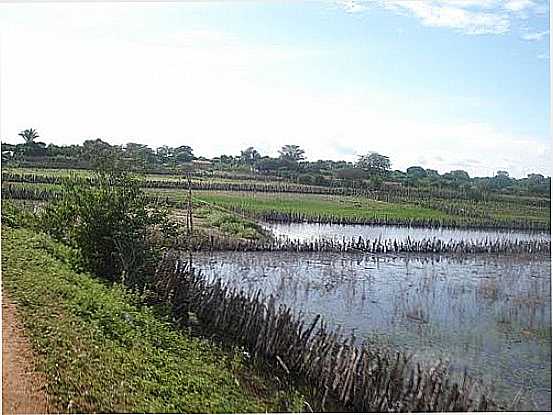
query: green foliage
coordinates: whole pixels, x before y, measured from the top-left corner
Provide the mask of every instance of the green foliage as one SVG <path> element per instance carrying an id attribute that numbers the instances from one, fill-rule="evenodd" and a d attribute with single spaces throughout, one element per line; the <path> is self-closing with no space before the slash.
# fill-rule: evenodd
<path id="1" fill-rule="evenodd" d="M 83 185 L 76 181 L 68 181 L 62 188 L 62 196 L 57 200 L 47 205 L 41 217 L 43 229 L 55 238 L 80 250 L 86 269 L 109 280 L 116 281 L 122 278 L 131 286 L 142 285 L 148 282 L 148 276 L 152 274 L 162 252 L 162 244 L 155 237 L 157 231 L 170 239 L 175 233 L 175 229 L 169 221 L 167 212 L 156 208 L 147 208 L 147 199 L 135 180 L 125 175 L 98 174 L 96 178 L 98 185 L 94 187 Z"/>
<path id="2" fill-rule="evenodd" d="M 356 167 L 366 170 L 372 174 L 377 175 L 384 175 L 390 170 L 391 166 L 390 160 L 388 156 L 381 155 L 375 152 L 370 153 L 359 157 L 359 159 L 356 164 Z"/>
<path id="3" fill-rule="evenodd" d="M 407 168 L 406 172 L 408 176 L 409 176 L 416 179 L 425 177 L 429 174 L 428 173 L 425 169 L 419 166 L 414 166 Z"/>
<path id="4" fill-rule="evenodd" d="M 253 166 L 257 160 L 259 160 L 261 157 L 260 153 L 253 147 L 249 147 L 242 151 L 241 150 L 240 160 L 245 164 L 249 166 Z"/>
<path id="5" fill-rule="evenodd" d="M 216 228 L 225 233 L 239 238 L 250 239 L 257 239 L 264 236 L 262 228 L 254 222 L 240 218 L 237 214 L 217 212 L 211 212 L 207 218 L 207 222 L 209 226 Z"/>
<path id="6" fill-rule="evenodd" d="M 27 129 L 17 134 L 23 138 L 25 143 L 28 144 L 33 143 L 38 137 L 39 139 L 39 135 L 36 129 L 30 128 L 32 129 Z"/>
<path id="7" fill-rule="evenodd" d="M 279 152 L 281 159 L 293 162 L 298 162 L 305 159 L 305 151 L 297 145 L 284 145 Z"/>
<path id="8" fill-rule="evenodd" d="M 100 139 L 94 140 L 86 140 L 83 144 L 83 151 L 82 149 L 83 158 L 89 162 L 90 166 L 94 169 L 111 173 L 112 174 L 118 174 L 132 167 L 132 163 L 125 159 L 123 149 L 119 146 L 113 146 L 106 142 Z"/>
<path id="9" fill-rule="evenodd" d="M 2 265 L 3 287 L 17 306 L 38 359 L 38 370 L 46 374 L 49 400 L 52 412 L 109 413 L 211 413 L 261 412 L 277 410 L 282 397 L 258 376 L 247 385 L 242 379 L 251 379 L 250 370 L 243 360 L 230 357 L 220 349 L 206 341 L 192 338 L 174 329 L 169 322 L 160 320 L 151 309 L 140 305 L 140 299 L 118 284 L 108 287 L 89 275 L 75 272 L 68 263 L 74 253 L 45 235 L 38 235 L 28 230 L 4 228 L 2 234 Z M 255 391 L 270 390 L 262 396 Z"/>
<path id="10" fill-rule="evenodd" d="M 2 202 L 2 211 L 1 209 L 2 224 L 15 228 L 24 227 L 34 227 L 37 223 L 36 217 L 32 213 L 30 210 L 15 201 L 3 199 Z"/>

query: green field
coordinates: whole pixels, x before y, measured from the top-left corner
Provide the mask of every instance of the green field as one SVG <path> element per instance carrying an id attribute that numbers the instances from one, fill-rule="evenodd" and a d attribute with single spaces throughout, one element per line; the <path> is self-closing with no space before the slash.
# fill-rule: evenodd
<path id="1" fill-rule="evenodd" d="M 281 390 L 263 377 L 246 362 L 241 351 L 225 352 L 217 346 L 174 329 L 169 321 L 154 309 L 141 305 L 140 299 L 119 285 L 107 286 L 88 274 L 76 272 L 73 265 L 76 257 L 70 249 L 46 237 L 27 230 L 2 227 L 2 266 L 3 288 L 15 303 L 24 323 L 24 328 L 38 357 L 38 370 L 47 376 L 47 391 L 51 409 L 55 412 L 179 413 L 234 412 L 255 412 L 297 410 L 303 403 L 298 394 Z"/>
<path id="2" fill-rule="evenodd" d="M 253 218 L 258 218 L 268 214 L 281 213 L 297 215 L 309 220 L 317 220 L 323 218 L 361 223 L 365 221 L 394 222 L 407 224 L 411 221 L 424 225 L 431 222 L 440 224 L 477 227 L 496 226 L 518 228 L 528 228 L 549 229 L 551 218 L 549 199 L 523 196 L 501 195 L 501 200 L 478 201 L 419 196 L 410 198 L 396 197 L 390 202 L 379 201 L 365 197 L 344 196 L 307 193 L 263 192 L 219 190 L 194 190 L 194 199 L 229 210 L 238 211 Z M 84 177 L 92 172 L 86 170 L 36 169 L 11 168 L 2 171 L 20 174 L 30 174 L 66 177 L 74 173 Z M 173 203 L 185 200 L 188 191 L 184 189 L 168 188 L 145 188 L 148 194 L 166 198 Z M 42 191 L 55 191 L 62 187 L 57 184 L 14 182 L 2 182 L 3 189 L 10 185 L 12 189 L 38 189 Z M 221 178 L 194 178 L 194 182 L 217 184 L 278 184 L 278 182 L 255 180 L 246 181 Z M 146 180 L 172 182 L 183 179 L 178 176 L 152 174 L 141 177 Z"/>
<path id="3" fill-rule="evenodd" d="M 351 197 L 327 195 L 272 193 L 228 192 L 219 192 L 197 191 L 193 193 L 195 199 L 231 209 L 238 208 L 253 214 L 260 214 L 273 211 L 293 213 L 299 213 L 310 217 L 323 216 L 330 216 L 348 218 L 363 218 L 370 219 L 375 218 L 404 219 L 408 218 L 419 219 L 445 219 L 447 215 L 437 210 L 419 207 L 414 205 L 381 202 L 359 197 Z"/>
<path id="4" fill-rule="evenodd" d="M 466 214 L 461 215 L 449 213 L 441 209 L 448 207 L 448 203 L 440 200 L 440 209 L 427 207 L 423 204 L 411 203 L 391 203 L 374 200 L 362 197 L 350 197 L 346 196 L 280 193 L 206 191 L 193 191 L 195 200 L 205 202 L 232 210 L 238 210 L 256 216 L 272 212 L 296 213 L 312 219 L 319 217 L 329 217 L 358 220 L 384 219 L 405 221 L 412 220 L 442 221 L 455 220 L 461 223 L 477 223 L 479 219 L 493 221 L 522 221 L 529 220 L 546 226 L 550 225 L 550 209 L 515 204 L 503 205 L 497 202 L 491 202 L 476 205 L 466 204 L 462 205 Z M 175 200 L 185 200 L 186 192 L 164 189 L 147 189 L 148 193 L 153 194 Z"/>
<path id="5" fill-rule="evenodd" d="M 86 177 L 93 177 L 94 171 L 81 169 L 48 169 L 32 168 L 12 167 L 2 168 L 2 172 L 7 173 L 25 175 L 30 175 L 47 177 L 48 176 L 52 177 L 67 178 L 73 176 L 85 178 Z M 260 178 L 257 180 L 250 180 L 205 176 L 207 177 L 196 177 L 192 176 L 192 182 L 202 182 L 226 184 L 233 183 L 259 183 L 273 185 L 283 184 L 282 182 L 271 180 L 267 180 Z M 186 182 L 187 178 L 184 174 L 166 174 L 146 173 L 144 174 L 135 174 L 136 177 L 145 180 L 171 182 L 177 182 L 182 181 Z"/>

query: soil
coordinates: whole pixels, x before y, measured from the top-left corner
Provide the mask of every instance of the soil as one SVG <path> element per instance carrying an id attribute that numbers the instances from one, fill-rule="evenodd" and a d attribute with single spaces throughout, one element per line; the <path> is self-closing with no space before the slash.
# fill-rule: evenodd
<path id="1" fill-rule="evenodd" d="M 46 383 L 46 377 L 35 370 L 35 361 L 29 340 L 25 336 L 21 323 L 17 316 L 15 304 L 3 293 L 2 300 L 2 414 L 43 413 L 48 413 L 48 403 L 45 391 Z"/>

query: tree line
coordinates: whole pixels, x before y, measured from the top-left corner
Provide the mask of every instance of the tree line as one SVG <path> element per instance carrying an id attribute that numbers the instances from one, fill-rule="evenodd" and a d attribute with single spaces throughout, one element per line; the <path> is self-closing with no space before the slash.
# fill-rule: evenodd
<path id="1" fill-rule="evenodd" d="M 325 186 L 334 186 L 338 183 L 342 186 L 377 189 L 387 186 L 397 185 L 408 188 L 434 187 L 452 189 L 463 191 L 496 192 L 549 196 L 551 179 L 540 174 L 529 174 L 527 178 L 517 179 L 510 177 L 508 171 L 500 170 L 492 177 L 470 177 L 465 170 L 454 170 L 440 175 L 438 171 L 417 166 L 411 166 L 404 172 L 400 170 L 392 170 L 390 157 L 374 152 L 359 156 L 356 162 L 329 160 L 305 161 L 305 150 L 297 145 L 284 145 L 279 151 L 278 157 L 263 155 L 253 147 L 246 148 L 237 155 L 221 155 L 210 159 L 205 157 L 195 155 L 192 148 L 186 145 L 172 147 L 164 145 L 153 149 L 146 145 L 130 142 L 125 145 L 112 145 L 101 139 L 85 140 L 82 145 L 59 146 L 38 141 L 40 137 L 36 129 L 27 129 L 18 134 L 24 143 L 15 144 L 1 143 L 2 161 L 8 164 L 26 161 L 46 166 L 53 162 L 62 162 L 69 167 L 73 165 L 86 166 L 93 168 L 138 170 L 159 169 L 174 169 L 189 167 L 193 162 L 209 170 L 244 172 L 255 174 L 278 176 L 298 183 Z"/>

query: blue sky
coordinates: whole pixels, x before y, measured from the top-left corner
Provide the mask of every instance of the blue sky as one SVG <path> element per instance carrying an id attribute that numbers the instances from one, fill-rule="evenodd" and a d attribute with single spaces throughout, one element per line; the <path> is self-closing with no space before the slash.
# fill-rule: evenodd
<path id="1" fill-rule="evenodd" d="M 275 155 L 282 144 L 300 144 L 310 159 L 354 159 L 371 150 L 390 156 L 393 168 L 404 169 L 415 164 L 445 172 L 461 168 L 473 175 L 492 175 L 497 170 L 507 170 L 517 178 L 534 171 L 551 175 L 549 51 L 549 3 L 538 0 L 500 0 L 264 1 L 229 2 L 1 4 L 0 9 L 0 135 L 4 141 L 15 142 L 21 129 L 36 127 L 44 141 L 63 145 L 98 137 L 120 144 L 133 141 L 151 146 L 190 144 L 198 155 L 238 154 L 241 149 L 253 144 L 264 154 Z"/>

